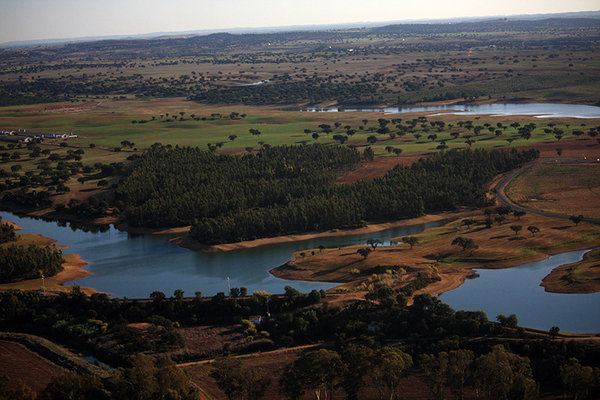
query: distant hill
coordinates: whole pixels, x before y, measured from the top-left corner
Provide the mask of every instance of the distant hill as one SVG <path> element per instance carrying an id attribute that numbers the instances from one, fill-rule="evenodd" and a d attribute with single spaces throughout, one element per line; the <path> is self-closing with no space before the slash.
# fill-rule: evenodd
<path id="1" fill-rule="evenodd" d="M 206 36 L 217 33 L 242 34 L 261 34 L 308 31 L 325 31 L 364 28 L 376 28 L 385 31 L 391 27 L 405 27 L 396 29 L 400 32 L 412 30 L 408 26 L 419 25 L 422 33 L 428 33 L 425 27 L 435 25 L 452 25 L 455 33 L 458 29 L 468 29 L 470 24 L 478 24 L 483 21 L 493 21 L 504 20 L 508 22 L 565 19 L 581 19 L 600 20 L 600 11 L 585 11 L 577 12 L 546 14 L 535 14 L 487 17 L 470 17 L 443 19 L 390 21 L 378 22 L 356 22 L 321 25 L 305 25 L 255 28 L 239 28 L 217 29 L 170 32 L 158 32 L 130 35 L 93 36 L 73 38 L 51 39 L 43 39 L 0 43 L 0 48 L 18 48 L 42 46 L 47 46 L 115 40 L 171 39 L 202 35 Z M 435 32 L 437 28 L 431 28 L 430 32 Z M 414 33 L 419 29 L 415 28 Z"/>

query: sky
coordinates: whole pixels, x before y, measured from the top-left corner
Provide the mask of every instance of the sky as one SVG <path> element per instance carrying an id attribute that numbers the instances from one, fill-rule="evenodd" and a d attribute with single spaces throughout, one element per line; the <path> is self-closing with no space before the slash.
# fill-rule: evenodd
<path id="1" fill-rule="evenodd" d="M 60 39 L 93 36 L 127 35 L 148 33 L 237 28 L 269 27 L 358 22 L 371 22 L 428 19 L 585 11 L 594 11 L 600 9 L 600 1 L 595 0 L 374 0 L 164 0 L 0 0 L 0 42 L 42 39 Z"/>

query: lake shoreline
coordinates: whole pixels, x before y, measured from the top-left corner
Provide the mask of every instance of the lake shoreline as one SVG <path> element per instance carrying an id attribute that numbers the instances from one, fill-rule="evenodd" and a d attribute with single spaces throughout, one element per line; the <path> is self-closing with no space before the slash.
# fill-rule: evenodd
<path id="1" fill-rule="evenodd" d="M 344 236 L 378 232 L 394 228 L 427 223 L 447 219 L 449 220 L 464 217 L 473 212 L 471 211 L 459 210 L 459 211 L 436 213 L 438 214 L 428 214 L 418 217 L 390 222 L 377 223 L 369 224 L 362 228 L 336 229 L 325 231 L 286 235 L 257 239 L 249 241 L 245 241 L 215 245 L 210 246 L 200 243 L 188 236 L 180 236 L 170 239 L 171 242 L 185 248 L 196 251 L 211 252 L 223 252 L 246 249 L 275 244 L 301 241 L 320 238 Z"/>
<path id="2" fill-rule="evenodd" d="M 573 251 L 586 251 L 597 246 L 597 228 L 592 224 L 574 226 L 556 226 L 556 220 L 546 217 L 530 215 L 522 218 L 542 228 L 542 233 L 534 237 L 524 236 L 519 237 L 503 234 L 507 228 L 494 224 L 492 230 L 474 229 L 471 234 L 457 223 L 449 222 L 443 226 L 426 230 L 420 235 L 422 243 L 417 244 L 413 250 L 405 246 L 379 247 L 363 260 L 357 253 L 358 245 L 348 246 L 337 249 L 310 249 L 306 253 L 295 252 L 291 260 L 269 271 L 273 275 L 279 278 L 290 280 L 340 282 L 340 286 L 350 290 L 362 290 L 363 282 L 368 282 L 368 275 L 355 273 L 359 271 L 368 271 L 373 268 L 401 266 L 405 270 L 399 283 L 401 287 L 411 281 L 421 272 L 428 273 L 428 268 L 433 268 L 440 279 L 415 292 L 438 295 L 460 287 L 468 278 L 474 276 L 477 270 L 490 270 L 514 268 L 526 264 L 544 260 L 552 256 Z M 480 235 L 475 238 L 477 244 L 493 246 L 476 250 L 475 258 L 455 249 L 450 243 L 456 235 L 473 235 Z M 561 280 L 553 287 L 546 288 L 547 292 L 582 294 L 600 291 L 600 285 L 596 285 L 592 291 L 568 286 L 567 281 Z M 571 239 L 560 245 L 554 245 L 555 232 L 572 232 Z M 450 258 L 440 263 L 431 258 L 437 252 Z M 542 282 L 546 277 L 540 276 L 539 285 L 544 286 Z M 552 271 L 562 266 L 557 264 Z"/>
<path id="3" fill-rule="evenodd" d="M 61 292 L 70 292 L 73 287 L 65 285 L 65 283 L 84 278 L 93 274 L 82 267 L 89 263 L 85 261 L 77 254 L 63 254 L 62 270 L 55 275 L 45 278 L 43 283 L 42 278 L 21 280 L 19 281 L 0 284 L 0 291 L 17 290 L 41 290 L 44 284 L 46 289 L 46 294 L 56 295 Z M 36 233 L 18 234 L 20 235 L 26 235 L 40 239 L 39 246 L 47 246 L 56 242 L 56 239 L 46 237 Z M 88 296 L 97 293 L 104 293 L 90 287 L 81 287 L 81 291 Z M 7 223 L 12 226 L 17 232 L 24 229 L 11 221 L 2 220 L 2 223 Z M 59 245 L 54 248 L 61 250 L 68 249 L 69 245 Z"/>
<path id="4" fill-rule="evenodd" d="M 540 286 L 544 287 L 546 292 L 565 294 L 588 294 L 600 292 L 600 282 L 597 278 L 592 281 L 581 283 L 575 282 L 572 284 L 566 278 L 570 269 L 575 266 L 582 265 L 587 265 L 591 268 L 597 268 L 599 265 L 593 265 L 598 258 L 598 248 L 594 249 L 591 249 L 584 254 L 581 260 L 572 263 L 560 265 L 552 270 L 549 274 L 544 277 Z"/>

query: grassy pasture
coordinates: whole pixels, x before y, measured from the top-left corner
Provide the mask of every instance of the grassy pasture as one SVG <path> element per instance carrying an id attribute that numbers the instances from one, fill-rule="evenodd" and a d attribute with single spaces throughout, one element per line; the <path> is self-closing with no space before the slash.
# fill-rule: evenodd
<path id="1" fill-rule="evenodd" d="M 91 144 L 108 147 L 119 147 L 122 140 L 132 141 L 138 149 L 145 148 L 158 141 L 164 144 L 197 146 L 206 148 L 208 144 L 223 143 L 220 151 L 233 152 L 244 152 L 246 147 L 259 148 L 262 142 L 271 145 L 307 143 L 315 142 L 311 134 L 305 134 L 303 130 L 308 129 L 319 134 L 318 143 L 338 143 L 332 139 L 335 134 L 345 135 L 344 126 L 349 125 L 357 132 L 346 143 L 361 147 L 367 147 L 367 137 L 374 135 L 379 139 L 372 147 L 377 155 L 389 156 L 386 146 L 401 147 L 405 155 L 435 151 L 442 140 L 450 148 L 467 147 L 465 135 L 472 135 L 473 147 L 496 148 L 509 146 L 507 139 L 513 139 L 511 146 L 527 146 L 539 142 L 556 141 L 555 135 L 545 133 L 539 128 L 534 131 L 530 139 L 526 140 L 516 135 L 516 128 L 507 126 L 498 137 L 484 128 L 478 136 L 466 129 L 457 126 L 455 122 L 471 120 L 477 125 L 502 123 L 506 126 L 515 121 L 533 121 L 541 128 L 552 122 L 565 131 L 565 139 L 572 129 L 577 129 L 582 120 L 559 119 L 555 120 L 524 119 L 520 117 L 458 116 L 444 116 L 428 117 L 428 121 L 442 120 L 455 126 L 439 132 L 432 128 L 427 133 L 418 124 L 415 131 L 422 136 L 417 139 L 411 133 L 391 139 L 388 135 L 380 135 L 373 131 L 377 126 L 377 118 L 401 118 L 405 121 L 423 114 L 385 115 L 381 113 L 309 113 L 294 111 L 285 111 L 278 107 L 228 106 L 209 106 L 178 99 L 155 99 L 151 100 L 103 100 L 85 107 L 67 103 L 63 109 L 46 108 L 42 105 L 9 107 L 0 109 L 0 126 L 7 130 L 23 128 L 29 131 L 60 132 L 73 132 L 79 135 L 78 139 L 68 141 L 69 145 L 77 147 L 87 147 Z M 328 135 L 322 132 L 318 125 L 327 123 L 333 127 L 335 122 L 340 122 L 341 126 Z M 231 112 L 248 115 L 244 118 L 232 120 L 228 117 Z M 165 121 L 175 115 L 179 119 L 181 111 L 185 113 L 184 120 Z M 258 129 L 262 134 L 254 136 L 249 133 L 249 129 Z M 586 126 L 595 126 L 599 121 L 585 120 Z M 115 159 L 122 157 L 103 153 L 93 153 Z M 369 120 L 363 130 L 359 130 L 363 119 Z M 221 114 L 222 118 L 211 119 L 211 114 Z M 461 135 L 456 140 L 451 136 L 452 131 Z M 434 141 L 427 139 L 430 134 L 438 135 Z M 236 135 L 237 139 L 230 141 L 229 135 Z M 192 114 L 197 118 L 206 118 L 206 120 L 193 120 Z M 390 124 L 391 132 L 398 131 Z"/>

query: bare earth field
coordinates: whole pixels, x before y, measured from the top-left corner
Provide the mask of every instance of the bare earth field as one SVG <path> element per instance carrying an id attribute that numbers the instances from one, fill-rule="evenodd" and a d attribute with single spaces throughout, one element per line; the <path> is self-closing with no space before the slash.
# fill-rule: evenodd
<path id="1" fill-rule="evenodd" d="M 19 379 L 34 390 L 38 392 L 44 389 L 53 377 L 66 373 L 65 369 L 54 364 L 46 359 L 31 351 L 21 344 L 9 341 L 0 341 L 0 375 L 6 375 L 11 379 Z"/>

